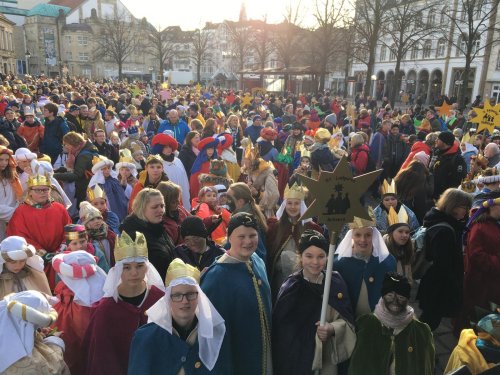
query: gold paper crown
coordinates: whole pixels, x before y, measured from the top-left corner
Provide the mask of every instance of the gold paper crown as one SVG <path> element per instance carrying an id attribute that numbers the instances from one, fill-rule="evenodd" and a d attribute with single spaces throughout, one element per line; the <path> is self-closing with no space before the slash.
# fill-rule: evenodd
<path id="1" fill-rule="evenodd" d="M 92 160 L 92 165 L 94 166 L 100 162 L 107 162 L 111 160 L 106 157 L 101 155 L 97 156 L 94 156 Z"/>
<path id="2" fill-rule="evenodd" d="M 200 271 L 196 268 L 188 264 L 185 264 L 180 258 L 175 258 L 170 264 L 168 268 L 166 277 L 165 282 L 165 286 L 168 287 L 171 282 L 176 279 L 183 277 L 187 277 L 192 279 L 198 283 L 200 282 Z"/>
<path id="3" fill-rule="evenodd" d="M 390 206 L 387 218 L 389 226 L 402 223 L 408 224 L 409 218 L 405 208 L 401 204 L 401 206 L 398 213 L 397 214 L 393 206 Z"/>
<path id="4" fill-rule="evenodd" d="M 123 148 L 125 149 L 121 149 L 119 153 L 120 154 L 120 158 L 125 157 L 127 157 L 132 158 L 132 154 L 130 150 L 127 148 Z"/>
<path id="5" fill-rule="evenodd" d="M 302 143 L 299 148 L 300 154 L 301 152 L 301 157 L 308 157 L 310 160 L 311 156 L 311 152 L 305 147 L 303 143 Z"/>
<path id="6" fill-rule="evenodd" d="M 396 195 L 396 191 L 395 182 L 393 179 L 390 184 L 388 181 L 389 180 L 384 180 L 382 185 L 381 188 L 381 192 L 382 196 L 389 194 L 391 194 Z"/>
<path id="7" fill-rule="evenodd" d="M 29 189 L 30 188 L 37 186 L 42 186 L 51 187 L 52 183 L 50 178 L 48 174 L 36 174 L 29 176 L 27 183 Z"/>
<path id="8" fill-rule="evenodd" d="M 87 190 L 87 195 L 89 202 L 91 202 L 98 198 L 100 198 L 107 199 L 105 193 L 101 187 L 97 184 L 93 187 L 89 187 Z"/>
<path id="9" fill-rule="evenodd" d="M 376 225 L 376 221 L 374 217 L 374 213 L 372 207 L 368 206 L 368 212 L 370 219 L 371 220 L 367 220 L 363 218 L 357 217 L 355 215 L 353 222 L 349 223 L 349 229 L 356 229 L 368 227 L 373 227 Z"/>
<path id="10" fill-rule="evenodd" d="M 156 155 L 150 154 L 146 160 L 146 165 L 150 163 L 151 161 L 156 160 L 162 163 L 163 163 L 163 158 L 162 160 L 161 156 L 154 154 Z"/>
<path id="11" fill-rule="evenodd" d="M 121 156 L 119 160 L 119 163 L 128 163 L 132 164 L 134 163 L 134 159 L 132 157 L 126 156 Z"/>
<path id="12" fill-rule="evenodd" d="M 121 235 L 118 239 L 116 243 L 114 253 L 115 261 L 120 261 L 127 258 L 134 257 L 148 257 L 148 251 L 146 239 L 144 235 L 139 232 L 135 232 L 136 238 L 134 242 L 127 232 L 123 231 Z"/>
<path id="13" fill-rule="evenodd" d="M 295 199 L 304 200 L 306 195 L 306 193 L 305 189 L 301 186 L 297 185 L 297 183 L 294 183 L 290 189 L 287 184 L 284 193 L 284 198 L 287 199 Z"/>

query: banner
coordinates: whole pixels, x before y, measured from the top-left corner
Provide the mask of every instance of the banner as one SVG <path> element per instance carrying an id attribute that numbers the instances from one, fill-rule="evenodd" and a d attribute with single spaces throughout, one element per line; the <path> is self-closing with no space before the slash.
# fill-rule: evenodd
<path id="1" fill-rule="evenodd" d="M 43 42 L 46 61 L 46 64 L 50 66 L 56 66 L 57 64 L 56 48 L 55 41 L 54 30 L 49 28 L 43 28 L 42 30 L 43 38 Z"/>

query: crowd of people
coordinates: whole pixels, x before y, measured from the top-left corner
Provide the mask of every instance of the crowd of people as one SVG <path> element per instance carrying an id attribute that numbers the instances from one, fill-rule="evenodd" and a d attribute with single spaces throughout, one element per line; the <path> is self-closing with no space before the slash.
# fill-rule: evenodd
<path id="1" fill-rule="evenodd" d="M 157 83 L 49 79 L 45 77 L 8 77 L 0 88 L 0 326 L 0 373 L 11 374 L 298 374 L 434 374 L 436 358 L 433 335 L 443 318 L 451 318 L 459 343 L 449 360 L 447 374 L 465 364 L 476 375 L 500 362 L 500 309 L 500 255 L 496 242 L 500 236 L 500 131 L 477 133 L 470 120 L 476 115 L 472 109 L 465 115 L 452 105 L 452 114 L 442 115 L 437 107 L 417 104 L 404 111 L 358 97 L 354 103 L 328 93 L 298 94 L 248 93 L 211 87 L 170 87 Z M 321 221 L 301 218 L 312 200 L 300 176 L 317 178 L 322 171 L 332 172 L 341 158 L 347 158 L 355 176 L 383 168 L 380 177 L 360 199 L 370 212 L 371 221 L 355 217 L 339 234 L 324 325 L 320 321 L 331 235 Z"/>

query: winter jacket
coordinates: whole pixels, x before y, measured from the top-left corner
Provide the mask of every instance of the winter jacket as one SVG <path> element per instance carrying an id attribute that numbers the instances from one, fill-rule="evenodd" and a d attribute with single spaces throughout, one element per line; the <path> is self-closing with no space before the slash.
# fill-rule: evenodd
<path id="1" fill-rule="evenodd" d="M 38 152 L 39 146 L 41 140 L 44 136 L 44 131 L 45 129 L 43 125 L 41 125 L 39 121 L 35 119 L 35 122 L 32 124 L 25 122 L 17 129 L 17 134 L 25 139 L 28 148 L 33 152 Z"/>
<path id="2" fill-rule="evenodd" d="M 416 141 L 413 145 L 409 154 L 406 159 L 403 163 L 400 169 L 405 169 L 414 159 L 414 157 L 418 152 L 423 151 L 428 155 L 430 156 L 432 151 L 430 147 L 424 142 L 420 141 Z"/>
<path id="3" fill-rule="evenodd" d="M 448 188 L 455 188 L 459 186 L 467 173 L 467 167 L 464 158 L 462 157 L 458 141 L 455 141 L 454 145 L 447 150 L 443 151 L 437 150 L 436 153 L 437 159 L 430 169 L 434 176 L 434 198 L 438 199 L 441 194 Z"/>
<path id="4" fill-rule="evenodd" d="M 176 124 L 171 124 L 169 119 L 162 121 L 158 130 L 158 134 L 168 130 L 172 131 L 177 142 L 181 145 L 183 144 L 186 136 L 190 130 L 186 122 L 180 119 Z"/>
<path id="5" fill-rule="evenodd" d="M 59 116 L 57 116 L 51 121 L 46 120 L 44 124 L 45 129 L 44 132 L 44 136 L 40 145 L 40 152 L 49 155 L 51 159 L 53 165 L 63 150 L 62 143 L 62 139 L 65 134 L 69 132 L 69 128 L 64 119 Z"/>
<path id="6" fill-rule="evenodd" d="M 383 166 L 386 176 L 392 178 L 396 175 L 408 154 L 408 147 L 404 140 L 402 140 L 400 135 L 394 135 L 390 134 L 387 139 L 384 149 L 384 161 Z"/>
<path id="7" fill-rule="evenodd" d="M 367 167 L 370 150 L 366 144 L 362 144 L 352 148 L 351 153 L 350 160 L 351 166 L 354 170 L 355 174 L 358 175 L 365 173 Z"/>
<path id="8" fill-rule="evenodd" d="M 185 169 L 188 177 L 189 178 L 191 174 L 191 169 L 195 160 L 197 156 L 196 155 L 189 145 L 184 144 L 181 149 L 178 157 L 181 161 L 184 166 Z"/>

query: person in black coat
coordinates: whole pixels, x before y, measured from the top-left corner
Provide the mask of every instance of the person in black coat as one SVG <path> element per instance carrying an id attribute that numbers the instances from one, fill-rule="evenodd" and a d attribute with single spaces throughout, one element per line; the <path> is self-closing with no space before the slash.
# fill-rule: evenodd
<path id="1" fill-rule="evenodd" d="M 334 170 L 339 160 L 334 157 L 331 151 L 328 146 L 328 143 L 331 137 L 330 133 L 327 129 L 323 128 L 319 128 L 314 136 L 315 142 L 311 148 L 311 163 L 313 171 L 317 173 L 321 170 L 331 172 Z"/>
<path id="2" fill-rule="evenodd" d="M 189 180 L 189 178 L 191 173 L 191 169 L 196 158 L 198 154 L 194 151 L 198 151 L 197 146 L 200 141 L 200 134 L 196 131 L 191 131 L 186 135 L 185 140 L 178 157 L 181 161 L 186 171 Z"/>
<path id="3" fill-rule="evenodd" d="M 120 226 L 120 232 L 125 231 L 131 238 L 135 240 L 136 232 L 143 233 L 147 241 L 148 253 L 148 258 L 164 280 L 168 267 L 173 259 L 175 258 L 174 245 L 170 237 L 164 229 L 162 220 L 165 212 L 165 206 L 163 196 L 159 190 L 148 188 L 144 188 L 137 195 L 133 203 L 132 210 L 132 214 L 126 217 Z"/>
<path id="4" fill-rule="evenodd" d="M 409 152 L 408 144 L 401 138 L 399 125 L 395 123 L 391 125 L 390 133 L 384 146 L 383 155 L 384 160 L 383 165 L 385 176 L 390 178 L 394 178 L 397 173 L 405 160 Z"/>
<path id="5" fill-rule="evenodd" d="M 443 317 L 456 317 L 461 309 L 463 300 L 463 280 L 464 270 L 462 246 L 462 236 L 467 220 L 467 216 L 472 204 L 472 196 L 460 190 L 451 188 L 444 192 L 434 207 L 425 215 L 423 225 L 426 229 L 425 244 L 426 259 L 433 262 L 422 278 L 417 296 L 422 313 L 419 320 L 428 324 L 433 331 L 438 327 Z"/>
<path id="6" fill-rule="evenodd" d="M 101 129 L 97 129 L 94 133 L 94 144 L 97 149 L 99 154 L 106 157 L 114 162 L 115 166 L 119 161 L 119 152 L 110 144 L 106 142 L 106 135 L 105 131 Z"/>

